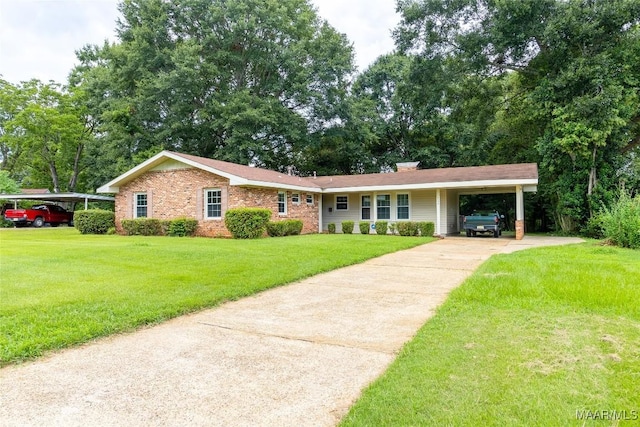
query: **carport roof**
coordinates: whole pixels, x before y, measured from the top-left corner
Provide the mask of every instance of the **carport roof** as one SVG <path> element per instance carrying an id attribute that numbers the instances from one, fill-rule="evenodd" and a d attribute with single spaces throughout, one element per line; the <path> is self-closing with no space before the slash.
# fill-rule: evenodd
<path id="1" fill-rule="evenodd" d="M 105 201 L 115 202 L 115 198 L 113 197 L 93 194 L 77 193 L 38 193 L 24 192 L 17 194 L 0 194 L 0 200 L 39 200 L 51 202 L 57 202 L 61 201 L 70 202 Z"/>

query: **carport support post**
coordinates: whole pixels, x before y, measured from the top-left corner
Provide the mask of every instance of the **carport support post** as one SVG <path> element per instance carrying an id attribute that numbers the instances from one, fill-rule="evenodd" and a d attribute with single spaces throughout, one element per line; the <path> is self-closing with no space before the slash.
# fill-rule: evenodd
<path id="1" fill-rule="evenodd" d="M 441 227 L 441 193 L 440 189 L 436 189 L 436 219 L 435 234 L 440 237 L 441 233 L 440 229 Z"/>
<path id="2" fill-rule="evenodd" d="M 516 240 L 522 240 L 524 236 L 524 204 L 523 189 L 522 185 L 516 185 L 516 220 L 515 224 L 516 232 Z"/>

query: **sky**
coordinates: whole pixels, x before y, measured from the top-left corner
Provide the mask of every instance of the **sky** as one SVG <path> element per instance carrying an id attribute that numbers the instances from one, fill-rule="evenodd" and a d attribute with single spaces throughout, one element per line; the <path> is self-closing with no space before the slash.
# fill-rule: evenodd
<path id="1" fill-rule="evenodd" d="M 0 77 L 14 84 L 34 78 L 44 81 L 52 80 L 64 84 L 69 73 L 76 63 L 75 51 L 87 44 L 102 44 L 105 39 L 116 42 L 115 31 L 118 0 L 0 0 Z M 358 68 L 363 72 L 379 55 L 391 52 L 394 47 L 390 32 L 400 20 L 395 11 L 395 0 L 311 0 L 321 16 L 340 32 L 345 33 L 354 46 Z"/>

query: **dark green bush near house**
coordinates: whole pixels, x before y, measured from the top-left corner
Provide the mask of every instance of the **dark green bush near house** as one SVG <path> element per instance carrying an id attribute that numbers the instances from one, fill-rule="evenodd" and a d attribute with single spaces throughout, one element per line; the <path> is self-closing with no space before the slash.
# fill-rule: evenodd
<path id="1" fill-rule="evenodd" d="M 270 210 L 262 208 L 238 208 L 228 210 L 225 215 L 225 225 L 234 238 L 239 239 L 252 239 L 261 237 L 265 232 L 268 223 L 272 214 Z"/>
<path id="2" fill-rule="evenodd" d="M 602 228 L 604 237 L 612 243 L 617 246 L 635 249 L 640 249 L 640 195 L 633 198 L 625 192 L 621 192 L 619 199 L 610 209 L 605 208 L 601 214 Z"/>
<path id="3" fill-rule="evenodd" d="M 73 220 L 76 229 L 82 234 L 106 234 L 109 229 L 115 227 L 115 213 L 111 211 L 96 209 L 89 210 L 75 211 Z"/>
<path id="4" fill-rule="evenodd" d="M 343 234 L 352 234 L 354 229 L 354 221 L 343 221 L 341 224 L 341 226 Z"/>
<path id="5" fill-rule="evenodd" d="M 139 218 L 135 219 L 126 219 L 121 222 L 123 228 L 126 234 L 131 236 L 135 235 L 148 236 L 158 236 L 165 235 L 165 228 L 167 223 L 168 222 L 153 218 Z"/>
<path id="6" fill-rule="evenodd" d="M 375 224 L 376 233 L 379 235 L 386 235 L 388 230 L 388 222 L 386 221 L 376 221 Z"/>
<path id="7" fill-rule="evenodd" d="M 328 230 L 329 234 L 335 234 L 336 230 L 336 226 L 335 223 L 329 223 L 328 226 Z"/>
<path id="8" fill-rule="evenodd" d="M 168 227 L 167 235 L 177 237 L 194 236 L 197 228 L 198 223 L 196 219 L 182 217 L 171 220 Z"/>
<path id="9" fill-rule="evenodd" d="M 418 228 L 422 237 L 432 237 L 435 231 L 435 224 L 432 222 L 418 222 L 417 225 Z"/>
<path id="10" fill-rule="evenodd" d="M 398 222 L 397 225 L 398 234 L 401 236 L 417 236 L 419 231 L 418 224 L 414 222 L 402 221 L 404 222 Z"/>
<path id="11" fill-rule="evenodd" d="M 270 237 L 281 237 L 285 236 L 298 235 L 301 233 L 303 226 L 303 222 L 300 220 L 295 220 L 287 220 L 272 222 L 268 222 L 266 227 L 267 233 Z"/>
<path id="12" fill-rule="evenodd" d="M 359 222 L 359 227 L 361 235 L 362 234 L 369 234 L 370 224 L 369 222 L 363 221 L 361 222 Z"/>

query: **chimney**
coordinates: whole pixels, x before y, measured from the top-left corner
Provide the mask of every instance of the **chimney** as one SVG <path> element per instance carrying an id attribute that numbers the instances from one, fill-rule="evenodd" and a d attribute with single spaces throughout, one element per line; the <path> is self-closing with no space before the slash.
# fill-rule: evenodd
<path id="1" fill-rule="evenodd" d="M 401 163 L 396 163 L 397 168 L 397 172 L 405 172 L 418 170 L 418 166 L 420 162 L 405 162 Z"/>

